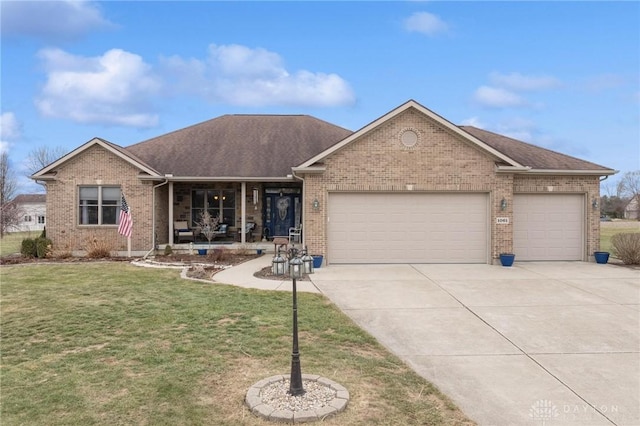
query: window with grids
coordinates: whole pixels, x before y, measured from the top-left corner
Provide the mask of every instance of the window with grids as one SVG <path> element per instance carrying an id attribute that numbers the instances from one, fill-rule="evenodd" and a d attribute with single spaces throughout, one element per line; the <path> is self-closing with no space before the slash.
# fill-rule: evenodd
<path id="1" fill-rule="evenodd" d="M 234 226 L 235 222 L 235 190 L 224 190 L 194 189 L 192 192 L 191 203 L 192 201 L 192 223 L 194 224 L 201 220 L 202 213 L 206 210 L 210 213 L 212 217 L 220 217 L 220 223 L 225 223 Z"/>
<path id="2" fill-rule="evenodd" d="M 79 189 L 79 202 L 78 223 L 81 225 L 116 225 L 118 220 L 121 197 L 121 192 L 120 187 L 108 186 L 81 186 Z"/>

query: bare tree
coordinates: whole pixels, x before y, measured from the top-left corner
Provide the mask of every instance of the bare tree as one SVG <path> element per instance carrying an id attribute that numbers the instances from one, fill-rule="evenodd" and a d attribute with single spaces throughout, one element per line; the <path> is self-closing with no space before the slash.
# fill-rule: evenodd
<path id="1" fill-rule="evenodd" d="M 4 236 L 7 231 L 18 224 L 21 216 L 21 212 L 14 203 L 12 203 L 17 187 L 17 181 L 13 170 L 9 161 L 8 153 L 5 151 L 0 154 L 0 237 Z"/>
<path id="2" fill-rule="evenodd" d="M 629 198 L 630 200 L 636 197 L 640 196 L 640 169 L 635 171 L 625 173 L 618 184 L 618 195 L 622 198 Z"/>
<path id="3" fill-rule="evenodd" d="M 45 145 L 43 146 L 37 147 L 30 151 L 26 159 L 27 176 L 30 176 L 37 172 L 66 154 L 66 149 L 60 146 L 50 147 Z M 44 185 L 44 182 L 36 182 L 39 184 Z"/>

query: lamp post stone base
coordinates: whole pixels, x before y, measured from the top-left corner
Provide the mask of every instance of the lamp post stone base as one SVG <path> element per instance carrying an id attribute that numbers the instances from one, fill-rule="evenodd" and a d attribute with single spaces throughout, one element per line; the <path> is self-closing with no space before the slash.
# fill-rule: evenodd
<path id="1" fill-rule="evenodd" d="M 274 422 L 302 423 L 318 421 L 337 414 L 345 409 L 350 397 L 349 392 L 341 385 L 329 379 L 317 375 L 303 374 L 302 379 L 305 384 L 305 394 L 298 396 L 289 395 L 283 398 L 282 392 L 286 393 L 286 383 L 289 379 L 289 375 L 277 375 L 261 380 L 250 387 L 245 398 L 245 403 L 255 415 Z"/>

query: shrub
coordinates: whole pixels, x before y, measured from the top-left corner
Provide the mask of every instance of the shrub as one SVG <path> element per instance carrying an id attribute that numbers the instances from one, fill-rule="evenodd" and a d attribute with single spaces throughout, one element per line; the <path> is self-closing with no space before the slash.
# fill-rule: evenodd
<path id="1" fill-rule="evenodd" d="M 35 239 L 36 253 L 37 258 L 44 258 L 51 254 L 52 242 L 50 239 L 44 237 L 40 237 Z"/>
<path id="2" fill-rule="evenodd" d="M 36 242 L 33 238 L 27 238 L 22 240 L 21 247 L 21 252 L 22 256 L 30 258 L 32 257 L 36 257 L 37 255 Z"/>
<path id="3" fill-rule="evenodd" d="M 169 256 L 173 254 L 172 248 L 171 245 L 166 245 L 164 248 L 164 254 L 165 256 Z"/>
<path id="4" fill-rule="evenodd" d="M 105 240 L 100 239 L 96 237 L 93 237 L 88 240 L 86 248 L 87 257 L 94 259 L 102 258 L 106 258 L 111 256 L 112 249 L 112 245 Z"/>
<path id="5" fill-rule="evenodd" d="M 207 257 L 212 261 L 217 262 L 223 262 L 229 259 L 230 255 L 229 250 L 223 249 L 212 249 L 214 250 L 209 249 Z"/>
<path id="6" fill-rule="evenodd" d="M 640 264 L 640 233 L 621 233 L 613 236 L 611 240 L 613 253 L 618 258 L 622 260 L 624 264 L 633 265 Z"/>

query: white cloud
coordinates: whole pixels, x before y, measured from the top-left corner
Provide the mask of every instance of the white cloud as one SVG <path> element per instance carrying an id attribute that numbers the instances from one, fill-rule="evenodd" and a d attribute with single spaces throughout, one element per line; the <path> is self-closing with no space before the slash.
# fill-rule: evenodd
<path id="1" fill-rule="evenodd" d="M 448 25 L 436 15 L 426 12 L 416 12 L 404 21 L 404 26 L 407 31 L 413 32 L 417 32 L 431 36 L 441 33 L 446 33 L 449 29 Z"/>
<path id="2" fill-rule="evenodd" d="M 0 115 L 0 153 L 8 151 L 15 140 L 19 139 L 22 135 L 22 131 L 21 126 L 13 112 L 5 112 Z"/>
<path id="3" fill-rule="evenodd" d="M 475 92 L 473 97 L 475 101 L 484 106 L 496 108 L 519 107 L 526 106 L 527 102 L 517 94 L 508 90 L 489 86 L 480 86 Z"/>
<path id="4" fill-rule="evenodd" d="M 39 38 L 49 41 L 53 39 L 73 39 L 95 30 L 114 27 L 115 25 L 102 16 L 102 12 L 97 3 L 91 1 L 77 0 L 60 0 L 56 1 L 3 1 L 1 5 L 2 9 L 1 18 L 2 35 L 7 36 L 27 36 Z"/>
<path id="5" fill-rule="evenodd" d="M 498 133 L 521 141 L 530 142 L 534 141 L 539 132 L 535 123 L 529 119 L 516 117 L 502 122 L 496 125 L 496 132 Z"/>
<path id="6" fill-rule="evenodd" d="M 242 45 L 213 45 L 209 45 L 208 56 L 205 60 L 193 59 L 184 59 L 178 56 L 167 57 L 161 61 L 165 71 L 175 83 L 176 90 L 202 96 L 212 102 L 225 102 L 233 105 L 252 106 L 277 105 L 306 106 L 324 106 L 347 105 L 355 103 L 355 96 L 349 84 L 337 74 L 330 74 L 301 70 L 291 73 L 286 70 L 282 58 L 276 53 L 260 48 L 253 49 Z"/>
<path id="7" fill-rule="evenodd" d="M 140 56 L 118 49 L 113 49 L 98 57 L 85 57 L 72 55 L 59 49 L 46 49 L 38 52 L 47 73 L 47 80 L 36 102 L 36 106 L 44 116 L 69 119 L 81 123 L 91 123 L 145 128 L 157 125 L 158 121 L 157 115 L 149 113 L 151 96 L 159 92 L 161 85 L 157 77 L 153 75 L 151 68 Z"/>
<path id="8" fill-rule="evenodd" d="M 464 120 L 462 120 L 461 125 L 466 126 L 472 126 L 477 128 L 484 129 L 486 128 L 486 126 L 479 118 L 474 116 L 475 117 L 471 117 Z"/>
<path id="9" fill-rule="evenodd" d="M 21 134 L 21 126 L 13 112 L 5 112 L 0 115 L 0 139 L 5 140 L 14 140 L 20 138 Z"/>
<path id="10" fill-rule="evenodd" d="M 495 72 L 492 72 L 489 76 L 491 83 L 495 86 L 517 91 L 530 91 L 550 89 L 560 86 L 560 81 L 556 78 L 552 76 L 541 76 L 525 75 L 518 73 L 503 74 Z"/>

